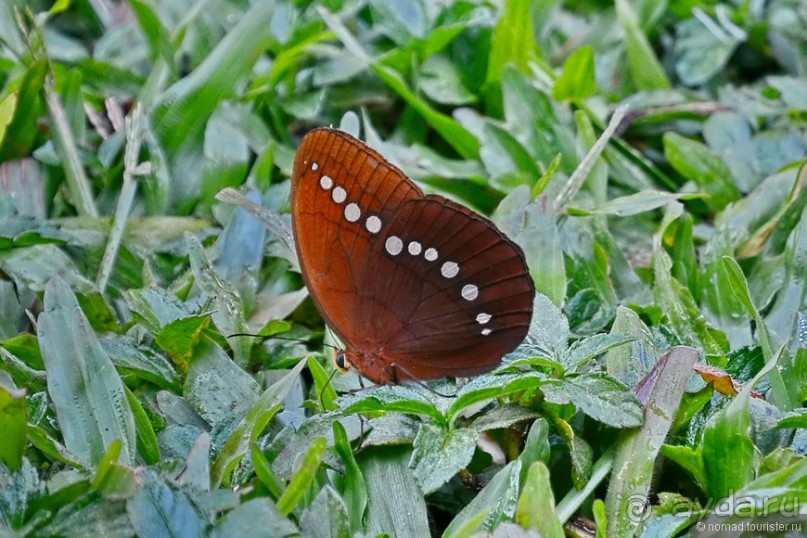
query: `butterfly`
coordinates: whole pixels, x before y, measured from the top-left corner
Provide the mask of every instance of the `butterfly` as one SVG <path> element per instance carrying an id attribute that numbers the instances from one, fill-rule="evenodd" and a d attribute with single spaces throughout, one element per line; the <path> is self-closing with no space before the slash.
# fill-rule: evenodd
<path id="1" fill-rule="evenodd" d="M 491 370 L 525 339 L 530 324 L 535 290 L 522 250 L 489 220 L 466 207 L 436 194 L 426 195 L 412 180 L 370 147 L 347 133 L 329 127 L 310 131 L 301 142 L 294 163 L 291 192 L 292 227 L 303 279 L 312 299 L 328 326 L 344 342 L 344 349 L 336 359 L 377 384 L 395 384 L 407 379 L 422 380 L 447 376 L 472 376 Z"/>

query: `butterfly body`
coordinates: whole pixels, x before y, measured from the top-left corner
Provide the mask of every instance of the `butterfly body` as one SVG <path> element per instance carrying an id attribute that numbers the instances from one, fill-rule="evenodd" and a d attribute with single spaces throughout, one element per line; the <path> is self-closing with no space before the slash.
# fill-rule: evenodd
<path id="1" fill-rule="evenodd" d="M 305 136 L 296 155 L 292 180 L 292 224 L 303 277 L 313 300 L 326 322 L 345 343 L 345 360 L 366 377 L 377 383 L 392 384 L 414 377 L 422 380 L 450 375 L 470 376 L 495 368 L 503 356 L 524 340 L 530 322 L 534 289 L 521 249 L 484 217 L 439 195 L 425 195 L 418 186 L 371 148 L 347 134 L 333 129 L 316 129 Z"/>

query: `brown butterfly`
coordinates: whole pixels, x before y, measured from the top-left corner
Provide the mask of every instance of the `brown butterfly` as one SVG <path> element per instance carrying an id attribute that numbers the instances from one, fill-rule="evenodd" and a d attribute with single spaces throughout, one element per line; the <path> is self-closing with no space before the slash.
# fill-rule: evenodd
<path id="1" fill-rule="evenodd" d="M 529 327 L 535 290 L 521 249 L 488 219 L 463 206 L 437 195 L 425 195 L 415 183 L 368 146 L 346 133 L 331 128 L 310 131 L 299 146 L 294 165 L 291 196 L 293 232 L 304 281 L 318 310 L 346 347 L 337 360 L 350 365 L 367 378 L 379 384 L 394 384 L 408 377 L 420 380 L 448 376 L 471 376 L 491 370 L 524 340 Z"/>

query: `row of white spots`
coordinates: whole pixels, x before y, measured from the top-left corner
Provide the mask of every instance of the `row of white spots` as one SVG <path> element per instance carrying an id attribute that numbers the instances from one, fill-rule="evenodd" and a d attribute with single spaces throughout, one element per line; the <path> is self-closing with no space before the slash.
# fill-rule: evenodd
<path id="1" fill-rule="evenodd" d="M 343 187 L 339 186 L 334 187 L 334 180 L 329 175 L 322 175 L 318 181 L 323 190 L 331 190 L 331 196 L 333 201 L 338 204 L 342 204 L 347 198 L 347 192 Z M 385 248 L 390 255 L 397 256 L 403 251 L 404 243 L 400 237 L 392 235 L 386 239 Z M 447 261 L 442 264 L 440 269 L 442 277 L 449 279 L 454 278 L 459 274 L 460 268 L 456 262 Z M 344 215 L 348 222 L 357 222 L 361 217 L 361 209 L 358 204 L 352 202 L 345 206 Z M 462 287 L 460 294 L 466 301 L 473 301 L 479 296 L 479 288 L 473 284 L 467 284 Z M 374 235 L 382 229 L 382 221 L 378 216 L 370 215 L 365 222 L 366 229 Z M 417 256 L 423 252 L 423 245 L 417 241 L 410 241 L 406 248 L 410 255 Z M 431 262 L 438 260 L 438 251 L 432 247 L 428 247 L 424 253 L 424 258 Z M 493 317 L 488 313 L 479 313 L 476 317 L 476 321 L 481 325 L 487 324 Z M 492 330 L 484 327 L 480 333 L 485 336 L 491 334 Z M 319 168 L 319 163 L 313 162 L 310 169 L 316 172 Z"/>
<path id="2" fill-rule="evenodd" d="M 385 247 L 388 253 L 393 256 L 400 254 L 403 250 L 404 243 L 402 239 L 393 235 L 386 239 Z M 450 279 L 456 277 L 459 273 L 459 265 L 455 262 L 451 261 L 447 261 L 442 264 L 440 271 L 443 277 Z M 462 287 L 460 294 L 466 301 L 473 301 L 479 296 L 479 290 L 477 286 L 473 284 L 467 284 Z M 409 253 L 416 256 L 420 254 L 422 250 L 422 244 L 416 241 L 411 241 L 407 247 Z M 435 261 L 438 257 L 438 253 L 436 249 L 429 247 L 425 252 L 424 257 L 429 261 Z M 476 320 L 480 325 L 486 324 L 492 319 L 491 315 L 483 312 L 477 315 Z M 492 330 L 489 328 L 484 328 L 480 333 L 485 336 L 491 334 Z"/>
<path id="3" fill-rule="evenodd" d="M 319 180 L 319 184 L 323 190 L 331 190 L 331 198 L 335 203 L 341 204 L 347 200 L 347 192 L 343 187 L 339 186 L 334 187 L 334 181 L 329 175 L 322 175 Z M 362 211 L 358 204 L 351 202 L 346 205 L 344 211 L 345 218 L 350 222 L 357 222 L 361 217 Z M 381 230 L 382 224 L 380 218 L 374 215 L 369 215 L 365 222 L 365 227 L 370 233 L 375 234 Z M 320 165 L 314 161 L 311 166 L 311 171 L 317 171 Z"/>

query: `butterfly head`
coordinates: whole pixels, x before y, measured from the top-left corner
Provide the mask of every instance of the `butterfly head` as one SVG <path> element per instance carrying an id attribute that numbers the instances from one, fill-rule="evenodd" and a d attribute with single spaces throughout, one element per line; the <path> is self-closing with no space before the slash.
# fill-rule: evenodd
<path id="1" fill-rule="evenodd" d="M 382 357 L 380 352 L 376 350 L 372 351 L 367 351 L 360 349 L 347 350 L 339 349 L 335 349 L 333 355 L 333 361 L 336 368 L 343 372 L 351 372 L 356 373 L 378 384 L 395 384 L 399 382 L 396 373 L 394 363 L 390 360 Z"/>
<path id="2" fill-rule="evenodd" d="M 340 349 L 334 349 L 333 359 L 335 367 L 342 372 L 346 372 L 350 370 L 351 366 L 346 357 L 345 351 Z"/>

